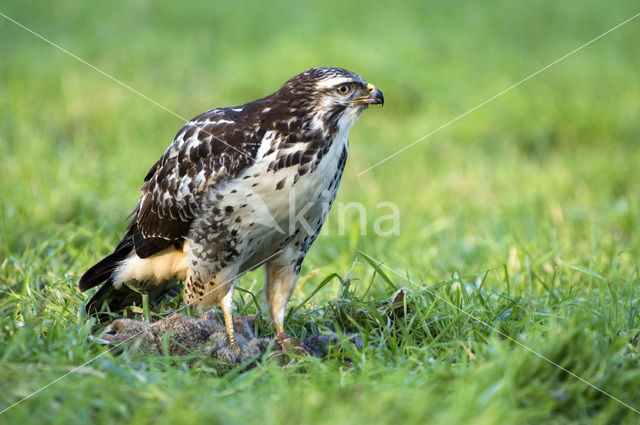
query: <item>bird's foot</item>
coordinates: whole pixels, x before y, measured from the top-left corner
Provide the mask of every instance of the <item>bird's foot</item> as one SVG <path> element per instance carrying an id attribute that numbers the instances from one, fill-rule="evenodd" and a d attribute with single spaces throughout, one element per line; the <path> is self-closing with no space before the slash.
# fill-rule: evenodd
<path id="1" fill-rule="evenodd" d="M 232 349 L 240 356 L 243 354 L 242 350 L 235 342 L 232 344 L 230 344 Z"/>
<path id="2" fill-rule="evenodd" d="M 239 346 L 235 340 L 236 339 L 232 336 L 227 335 L 228 337 L 228 342 L 232 349 L 240 356 L 242 355 L 242 350 Z"/>
<path id="3" fill-rule="evenodd" d="M 292 353 L 306 357 L 311 355 L 311 351 L 301 340 L 297 338 L 293 338 L 284 332 L 278 332 L 276 339 L 276 341 L 281 348 L 284 353 Z"/>

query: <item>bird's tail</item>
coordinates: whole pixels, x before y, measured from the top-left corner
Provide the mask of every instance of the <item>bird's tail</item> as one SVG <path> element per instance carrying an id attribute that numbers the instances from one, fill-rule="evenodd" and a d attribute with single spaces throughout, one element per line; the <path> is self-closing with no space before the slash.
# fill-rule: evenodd
<path id="1" fill-rule="evenodd" d="M 87 314 L 98 317 L 100 321 L 109 319 L 110 315 L 102 312 L 105 306 L 108 311 L 114 313 L 120 312 L 133 304 L 142 305 L 142 295 L 136 291 L 123 284 L 122 272 L 128 273 L 134 280 L 154 282 L 145 289 L 149 296 L 149 300 L 153 302 L 161 299 L 166 295 L 174 296 L 179 294 L 179 289 L 176 285 L 176 278 L 182 278 L 185 273 L 185 262 L 186 256 L 182 251 L 172 248 L 145 259 L 139 258 L 135 252 L 133 238 L 129 232 L 112 253 L 85 272 L 78 282 L 79 289 L 83 292 L 98 285 L 103 284 L 88 302 L 85 308 Z"/>
<path id="2" fill-rule="evenodd" d="M 114 252 L 103 259 L 86 271 L 80 279 L 78 285 L 81 292 L 83 292 L 100 284 L 108 280 L 111 276 L 119 264 L 131 254 L 133 249 L 133 239 L 128 233 L 123 240 L 119 243 Z"/>
<path id="3" fill-rule="evenodd" d="M 108 320 L 111 316 L 109 312 L 114 313 L 118 313 L 130 306 L 135 304 L 142 305 L 142 297 L 140 293 L 136 292 L 124 285 L 118 289 L 113 285 L 112 279 L 108 279 L 98 290 L 88 302 L 85 308 L 88 315 L 96 317 L 100 322 Z"/>
<path id="4" fill-rule="evenodd" d="M 124 284 L 118 288 L 113 284 L 113 280 L 110 278 L 102 285 L 89 301 L 85 308 L 88 315 L 96 317 L 98 321 L 103 322 L 113 318 L 113 313 L 121 313 L 128 307 L 135 305 L 142 306 L 142 296 L 141 292 L 135 291 Z M 150 303 L 158 302 L 166 297 L 174 298 L 180 294 L 180 288 L 176 279 L 172 279 L 146 289 Z"/>
<path id="5" fill-rule="evenodd" d="M 80 279 L 78 285 L 81 292 L 85 291 L 104 283 L 88 302 L 85 309 L 89 315 L 98 316 L 99 319 L 104 320 L 108 318 L 108 315 L 99 314 L 106 301 L 109 311 L 115 312 L 120 311 L 128 306 L 141 301 L 141 295 L 126 287 L 118 289 L 114 288 L 114 274 L 117 268 L 123 260 L 130 256 L 133 250 L 133 239 L 130 234 L 127 234 L 112 253 L 87 270 Z"/>

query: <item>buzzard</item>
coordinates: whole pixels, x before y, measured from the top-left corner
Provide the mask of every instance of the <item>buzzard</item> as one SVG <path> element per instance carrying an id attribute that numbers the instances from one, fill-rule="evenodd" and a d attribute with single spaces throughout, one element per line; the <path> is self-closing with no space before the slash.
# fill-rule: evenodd
<path id="1" fill-rule="evenodd" d="M 139 291 L 147 293 L 151 299 L 159 299 L 172 290 L 176 279 L 184 281 L 184 301 L 204 309 L 218 303 L 223 313 L 229 345 L 240 352 L 234 337 L 232 316 L 234 279 L 246 272 L 264 265 L 266 299 L 278 334 L 283 335 L 284 311 L 296 284 L 305 255 L 316 238 L 338 190 L 348 152 L 348 132 L 360 115 L 370 104 L 383 104 L 384 98 L 380 90 L 355 73 L 337 67 L 317 67 L 290 78 L 276 93 L 240 106 L 212 109 L 196 117 L 181 128 L 168 148 L 146 175 L 138 204 L 133 211 L 125 235 L 113 252 L 88 270 L 79 280 L 79 290 L 84 291 L 102 284 L 86 306 L 89 314 L 98 315 L 105 306 L 111 311 L 118 311 L 140 300 Z"/>

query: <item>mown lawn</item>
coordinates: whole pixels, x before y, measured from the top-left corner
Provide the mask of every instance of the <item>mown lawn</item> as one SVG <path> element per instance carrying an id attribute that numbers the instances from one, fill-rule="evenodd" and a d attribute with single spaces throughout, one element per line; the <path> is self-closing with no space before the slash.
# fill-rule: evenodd
<path id="1" fill-rule="evenodd" d="M 51 385 L 0 415 L 0 424 L 63 423 L 227 423 L 409 424 L 640 423 L 640 78 L 639 17 L 369 172 L 358 173 L 639 12 L 637 1 L 597 2 L 509 1 L 372 3 L 198 2 L 193 4 L 139 0 L 125 3 L 9 1 L 0 5 L 0 11 L 188 119 L 211 107 L 240 104 L 273 92 L 289 77 L 315 65 L 334 65 L 358 72 L 385 92 L 386 106 L 367 111 L 351 132 L 350 155 L 338 198 L 326 228 L 306 259 L 287 325 L 289 333 L 300 336 L 330 327 L 363 335 L 365 349 L 332 353 L 327 359 L 295 358 L 286 367 L 267 361 L 248 371 L 222 374 L 204 358 L 189 367 L 183 359 L 151 357 L 128 352 L 118 355 L 88 339 L 101 328 L 82 312 L 89 295 L 77 292 L 77 278 L 119 240 L 145 174 L 183 123 L 177 118 L 0 16 L 0 411 L 49 384 Z M 382 235 L 373 226 L 391 209 L 392 202 L 400 213 L 398 234 Z M 241 288 L 259 295 L 263 277 L 257 271 L 241 278 Z M 237 295 L 238 311 L 258 312 L 249 293 Z M 406 302 L 399 308 L 388 301 L 402 287 Z"/>

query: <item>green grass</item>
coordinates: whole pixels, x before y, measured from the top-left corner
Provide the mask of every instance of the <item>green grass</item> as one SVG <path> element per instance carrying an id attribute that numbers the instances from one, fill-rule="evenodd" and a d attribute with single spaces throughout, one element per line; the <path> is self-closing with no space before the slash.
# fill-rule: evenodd
<path id="1" fill-rule="evenodd" d="M 326 359 L 295 359 L 285 367 L 266 361 L 249 371 L 221 374 L 203 358 L 192 367 L 178 359 L 107 353 L 1 415 L 0 424 L 31 423 L 443 423 L 639 423 L 638 414 L 524 348 L 522 344 L 624 402 L 640 410 L 640 177 L 640 78 L 640 19 L 628 24 L 359 178 L 361 171 L 640 11 L 636 2 L 404 2 L 393 6 L 368 3 L 200 2 L 189 6 L 138 0 L 125 4 L 68 2 L 4 2 L 0 10 L 188 119 L 211 107 L 240 104 L 272 92 L 289 77 L 313 65 L 338 65 L 358 72 L 385 92 L 386 107 L 368 110 L 351 132 L 349 160 L 337 202 L 361 202 L 366 208 L 368 235 L 360 235 L 357 214 L 347 214 L 346 232 L 340 235 L 337 208 L 330 215 L 327 229 L 310 250 L 291 307 L 286 330 L 297 336 L 334 326 L 343 332 L 360 331 L 367 345 L 362 352 L 333 353 Z M 78 276 L 118 242 L 144 176 L 181 125 L 180 120 L 0 17 L 0 236 L 0 411 L 105 351 L 87 338 L 99 328 L 82 313 L 88 295 L 76 291 Z M 373 234 L 373 221 L 386 212 L 375 205 L 394 201 L 401 215 L 400 235 L 383 237 Z M 391 321 L 389 296 L 404 287 L 406 316 Z M 263 283 L 260 273 L 244 276 L 241 287 L 257 295 Z M 237 295 L 238 312 L 256 312 L 250 293 Z"/>

